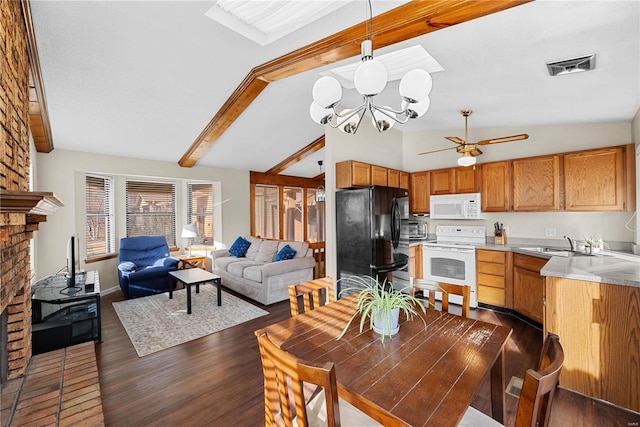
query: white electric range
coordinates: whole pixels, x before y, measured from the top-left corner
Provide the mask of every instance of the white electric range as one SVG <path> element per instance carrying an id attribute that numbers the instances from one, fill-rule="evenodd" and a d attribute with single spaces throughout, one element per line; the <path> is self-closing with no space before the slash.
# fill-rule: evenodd
<path id="1" fill-rule="evenodd" d="M 438 225 L 436 229 L 436 240 L 423 242 L 423 278 L 427 280 L 471 286 L 470 307 L 477 308 L 477 293 L 475 245 L 486 243 L 486 226 L 481 226 Z M 450 302 L 461 305 L 462 300 L 459 296 L 451 295 Z"/>

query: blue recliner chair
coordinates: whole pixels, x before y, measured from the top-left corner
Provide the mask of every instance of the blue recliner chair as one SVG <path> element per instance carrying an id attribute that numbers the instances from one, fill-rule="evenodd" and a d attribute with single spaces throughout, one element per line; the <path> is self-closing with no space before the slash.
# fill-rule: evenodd
<path id="1" fill-rule="evenodd" d="M 121 238 L 120 245 L 118 271 L 119 284 L 126 298 L 135 298 L 169 291 L 174 285 L 176 281 L 167 273 L 177 270 L 179 261 L 178 259 L 170 256 L 169 248 L 164 236 L 140 236 L 136 237 Z"/>

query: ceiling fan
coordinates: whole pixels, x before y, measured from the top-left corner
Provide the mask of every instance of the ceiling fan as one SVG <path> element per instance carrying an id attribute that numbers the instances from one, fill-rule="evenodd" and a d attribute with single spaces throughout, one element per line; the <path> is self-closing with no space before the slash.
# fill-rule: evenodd
<path id="1" fill-rule="evenodd" d="M 458 137 L 447 137 L 445 138 L 459 145 L 453 147 L 419 153 L 421 155 L 454 149 L 459 153 L 464 155 L 458 159 L 458 164 L 462 166 L 470 166 L 476 163 L 475 156 L 482 154 L 481 150 L 476 147 L 479 145 L 486 145 L 528 139 L 529 135 L 527 134 L 521 134 L 497 138 L 482 140 L 473 144 L 468 143 L 468 118 L 471 114 L 473 110 L 462 110 L 461 113 L 465 118 L 465 139 L 463 140 Z"/>

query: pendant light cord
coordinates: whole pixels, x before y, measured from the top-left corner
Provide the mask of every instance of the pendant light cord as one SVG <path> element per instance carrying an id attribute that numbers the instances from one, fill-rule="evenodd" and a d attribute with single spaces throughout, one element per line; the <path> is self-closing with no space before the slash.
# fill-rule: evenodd
<path id="1" fill-rule="evenodd" d="M 372 7 L 371 0 L 368 0 L 367 2 L 368 6 L 369 18 L 369 40 L 372 40 L 372 29 L 373 25 L 372 18 Z"/>

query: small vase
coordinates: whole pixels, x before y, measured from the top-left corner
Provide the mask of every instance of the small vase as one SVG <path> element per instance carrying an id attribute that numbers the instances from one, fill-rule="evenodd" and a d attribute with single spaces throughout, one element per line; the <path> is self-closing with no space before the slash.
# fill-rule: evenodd
<path id="1" fill-rule="evenodd" d="M 373 320 L 373 328 L 374 332 L 387 336 L 393 336 L 399 332 L 399 308 L 394 308 L 389 311 L 375 312 Z"/>

